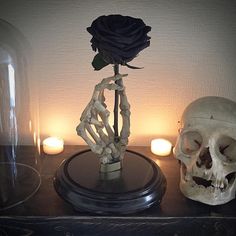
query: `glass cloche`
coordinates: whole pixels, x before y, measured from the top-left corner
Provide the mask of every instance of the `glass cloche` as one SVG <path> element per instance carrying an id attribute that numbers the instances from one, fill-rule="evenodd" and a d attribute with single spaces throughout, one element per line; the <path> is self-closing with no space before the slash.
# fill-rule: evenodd
<path id="1" fill-rule="evenodd" d="M 32 79 L 28 80 L 27 76 L 30 68 L 28 58 L 29 47 L 26 40 L 20 32 L 13 26 L 7 22 L 0 19 L 0 210 L 6 209 L 17 205 L 29 199 L 38 189 L 40 185 L 39 162 L 39 133 L 37 111 L 36 87 Z"/>

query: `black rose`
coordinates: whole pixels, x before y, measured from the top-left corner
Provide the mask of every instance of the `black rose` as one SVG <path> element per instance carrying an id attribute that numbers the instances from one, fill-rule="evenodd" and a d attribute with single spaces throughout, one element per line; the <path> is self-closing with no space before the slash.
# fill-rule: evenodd
<path id="1" fill-rule="evenodd" d="M 93 36 L 91 40 L 92 48 L 96 52 L 98 49 L 99 58 L 104 60 L 106 65 L 109 64 L 118 64 L 125 65 L 138 55 L 139 52 L 150 45 L 150 37 L 146 34 L 151 30 L 151 26 L 146 26 L 142 19 L 119 15 L 109 15 L 107 16 L 101 16 L 94 20 L 91 26 L 87 28 L 87 31 Z"/>

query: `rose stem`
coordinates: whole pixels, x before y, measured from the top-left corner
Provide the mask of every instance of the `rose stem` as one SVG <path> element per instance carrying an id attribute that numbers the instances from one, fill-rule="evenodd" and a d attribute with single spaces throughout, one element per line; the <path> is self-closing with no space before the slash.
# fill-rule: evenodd
<path id="1" fill-rule="evenodd" d="M 115 90 L 115 94 L 114 109 L 114 126 L 113 124 L 114 132 L 114 140 L 116 143 L 119 142 L 119 138 L 118 121 L 118 115 L 119 99 L 119 91 L 117 90 Z M 114 67 L 114 74 L 117 75 L 119 74 L 119 64 L 115 64 Z M 118 85 L 120 85 L 121 79 L 117 80 L 114 82 Z"/>

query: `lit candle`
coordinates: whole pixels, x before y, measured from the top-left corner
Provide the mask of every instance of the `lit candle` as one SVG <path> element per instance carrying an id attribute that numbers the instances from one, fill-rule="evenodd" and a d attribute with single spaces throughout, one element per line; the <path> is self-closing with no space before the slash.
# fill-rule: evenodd
<path id="1" fill-rule="evenodd" d="M 55 137 L 48 137 L 50 138 L 46 138 L 43 142 L 43 149 L 44 153 L 51 155 L 53 155 L 58 154 L 62 152 L 64 148 L 64 141 L 62 139 Z"/>
<path id="2" fill-rule="evenodd" d="M 153 153 L 159 156 L 168 156 L 171 152 L 172 146 L 171 142 L 165 139 L 155 139 L 151 141 L 151 149 L 152 153 Z"/>

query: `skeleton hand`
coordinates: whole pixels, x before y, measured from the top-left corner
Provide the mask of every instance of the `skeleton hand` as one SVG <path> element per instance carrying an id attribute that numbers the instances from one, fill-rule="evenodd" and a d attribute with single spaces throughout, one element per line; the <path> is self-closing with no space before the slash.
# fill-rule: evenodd
<path id="1" fill-rule="evenodd" d="M 109 163 L 113 163 L 122 159 L 124 155 L 125 149 L 128 143 L 128 138 L 130 134 L 130 108 L 125 91 L 125 87 L 123 85 L 122 78 L 128 75 L 127 74 L 123 75 L 119 74 L 115 76 L 103 79 L 100 83 L 96 85 L 91 99 L 89 103 L 86 107 L 82 114 L 80 119 L 80 123 L 77 127 L 77 134 L 82 137 L 85 141 L 90 147 L 92 151 L 98 155 L 100 159 L 103 164 Z M 120 137 L 118 142 L 114 142 L 114 132 L 111 127 L 109 123 L 109 118 L 110 112 L 106 108 L 104 92 L 105 89 L 112 90 L 117 90 L 119 91 L 121 115 L 122 117 L 122 128 L 120 133 Z M 120 79 L 119 86 L 114 82 Z"/>

